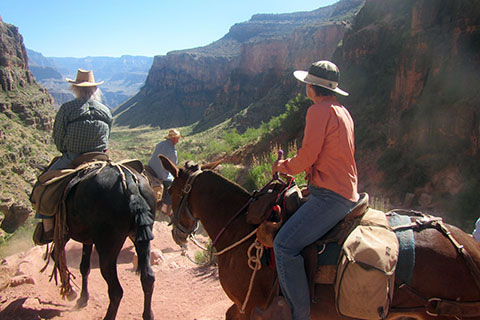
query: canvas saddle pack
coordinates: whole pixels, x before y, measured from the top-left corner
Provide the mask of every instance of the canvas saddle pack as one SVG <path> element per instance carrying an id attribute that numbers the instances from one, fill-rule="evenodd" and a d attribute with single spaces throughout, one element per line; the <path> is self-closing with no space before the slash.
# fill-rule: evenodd
<path id="1" fill-rule="evenodd" d="M 99 168 L 111 162 L 109 158 L 105 153 L 99 152 L 92 152 L 83 154 L 72 161 L 70 168 L 57 170 L 45 171 L 38 177 L 30 195 L 30 201 L 33 207 L 38 213 L 49 216 L 53 216 L 60 212 L 62 203 L 71 189 L 79 182 L 90 177 L 95 174 Z M 138 160 L 135 159 L 131 160 L 123 160 L 117 165 L 126 166 L 140 173 L 144 171 L 143 164 Z M 49 167 L 58 159 L 56 158 L 51 161 Z"/>
<path id="2" fill-rule="evenodd" d="M 389 225 L 385 213 L 368 207 L 369 194 L 363 193 L 360 199 L 348 215 L 323 237 L 302 251 L 305 262 L 307 275 L 310 280 L 311 298 L 315 300 L 315 284 L 326 284 L 334 286 L 337 311 L 340 315 L 360 319 L 385 319 L 388 313 L 393 295 L 396 265 L 398 260 L 399 246 L 397 237 Z M 291 216 L 305 200 L 302 196 L 298 187 L 294 185 L 286 190 L 281 188 L 278 183 L 273 183 L 250 205 L 247 215 L 247 221 L 252 224 L 259 225 L 257 232 L 257 238 L 265 247 L 272 247 L 274 236 L 281 226 L 283 222 Z M 318 265 L 318 258 L 322 253 L 321 249 L 332 243 L 338 245 L 340 252 L 334 263 L 330 265 Z"/>

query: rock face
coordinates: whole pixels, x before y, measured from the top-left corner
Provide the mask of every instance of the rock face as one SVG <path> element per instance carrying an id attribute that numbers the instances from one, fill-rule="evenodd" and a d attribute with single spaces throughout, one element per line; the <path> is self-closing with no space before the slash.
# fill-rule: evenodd
<path id="1" fill-rule="evenodd" d="M 15 26 L 5 23 L 0 18 L 0 171 L 0 190 L 2 190 L 1 202 L 8 200 L 9 205 L 6 211 L 2 209 L 3 214 L 12 214 L 24 221 L 31 211 L 28 197 L 36 176 L 35 164 L 39 162 L 47 162 L 50 158 L 49 154 L 53 149 L 49 140 L 51 130 L 53 126 L 54 113 L 52 97 L 48 94 L 46 89 L 37 84 L 28 68 L 27 56 L 22 37 Z M 17 226 L 11 226 L 7 228 L 10 233 Z"/>
<path id="2" fill-rule="evenodd" d="M 287 84 L 283 77 L 297 68 L 307 68 L 312 61 L 330 57 L 347 29 L 348 21 L 341 21 L 339 17 L 352 16 L 364 2 L 359 0 L 344 0 L 336 4 L 310 12 L 274 15 L 255 15 L 247 22 L 234 25 L 224 37 L 208 46 L 194 49 L 170 52 L 165 56 L 156 56 L 144 86 L 140 93 L 113 111 L 117 124 L 135 126 L 147 124 L 152 126 L 171 127 L 191 124 L 198 121 L 197 130 L 204 129 L 228 118 L 255 102 L 267 97 L 274 88 Z M 288 93 L 277 95 L 273 108 L 267 110 L 267 115 L 278 114 L 290 97 Z"/>
<path id="3" fill-rule="evenodd" d="M 15 26 L 3 22 L 0 17 L 0 84 L 1 88 L 0 97 L 0 111 L 10 118 L 17 116 L 27 125 L 31 125 L 38 129 L 47 130 L 52 128 L 52 113 L 45 110 L 44 107 L 51 107 L 52 99 L 44 88 L 37 85 L 32 74 L 28 69 L 27 56 L 22 37 Z"/>
<path id="4" fill-rule="evenodd" d="M 385 196 L 403 199 L 406 193 L 414 193 L 418 202 L 434 205 L 445 210 L 454 210 L 460 217 L 470 215 L 468 223 L 477 216 L 480 205 L 478 194 L 480 187 L 480 172 L 478 164 L 480 131 L 480 98 L 477 87 L 480 82 L 480 3 L 474 0 L 457 1 L 453 0 L 437 1 L 367 0 L 334 56 L 342 71 L 342 85 L 352 95 L 342 100 L 349 107 L 356 122 L 357 147 L 360 169 L 368 167 L 373 159 L 383 175 L 380 187 L 391 192 Z M 364 171 L 362 180 L 366 189 L 377 187 L 369 183 L 369 175 L 373 172 Z"/>

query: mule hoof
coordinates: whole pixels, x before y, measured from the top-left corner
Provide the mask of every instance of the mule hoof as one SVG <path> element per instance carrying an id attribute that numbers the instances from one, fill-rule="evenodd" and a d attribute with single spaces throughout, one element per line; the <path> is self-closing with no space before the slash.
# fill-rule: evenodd
<path id="1" fill-rule="evenodd" d="M 88 303 L 88 298 L 84 298 L 80 297 L 77 301 L 75 307 L 75 309 L 81 309 L 86 307 Z"/>
<path id="2" fill-rule="evenodd" d="M 154 317 L 153 312 L 150 312 L 147 316 L 144 312 L 142 319 L 143 317 L 143 320 L 154 320 Z"/>
<path id="3" fill-rule="evenodd" d="M 78 295 L 78 294 L 73 288 L 66 296 L 66 297 L 68 301 L 72 301 L 76 299 Z"/>

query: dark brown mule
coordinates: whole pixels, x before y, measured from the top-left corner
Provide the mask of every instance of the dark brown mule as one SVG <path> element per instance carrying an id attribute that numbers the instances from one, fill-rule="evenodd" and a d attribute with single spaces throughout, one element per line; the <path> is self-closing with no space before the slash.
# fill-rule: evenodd
<path id="1" fill-rule="evenodd" d="M 175 179 L 170 189 L 173 207 L 175 211 L 174 226 L 172 233 L 175 240 L 179 245 L 185 244 L 188 235 L 195 229 L 196 219 L 200 220 L 211 239 L 213 239 L 216 250 L 220 252 L 237 243 L 251 233 L 256 227 L 247 223 L 243 213 L 232 219 L 251 197 L 247 191 L 210 170 L 213 166 L 205 165 L 200 168 L 188 164 L 182 168 L 178 168 L 166 158 L 159 156 L 166 169 L 172 173 Z M 468 317 L 436 316 L 427 314 L 426 305 L 436 304 L 436 300 L 428 302 L 429 298 L 441 298 L 454 302 L 453 310 L 457 307 L 455 301 L 461 302 L 460 312 L 478 314 L 470 319 L 479 319 L 478 313 L 480 309 L 480 292 L 471 270 L 450 240 L 436 229 L 426 228 L 415 232 L 415 266 L 410 287 L 396 285 L 388 319 L 456 319 Z M 252 287 L 251 293 L 243 313 L 240 312 L 248 293 L 253 270 L 248 265 L 247 252 L 254 241 L 254 236 L 218 255 L 218 266 L 220 282 L 227 295 L 234 303 L 226 313 L 226 319 L 249 319 L 255 307 L 265 309 L 271 298 L 275 280 L 274 270 L 268 267 L 263 267 L 257 271 Z M 333 286 L 327 285 L 316 285 L 316 296 L 320 297 L 320 301 L 311 305 L 311 319 L 347 319 L 338 315 L 335 306 Z M 475 266 L 480 266 L 480 245 L 469 235 L 454 226 L 446 225 L 455 239 L 470 253 Z"/>
<path id="2" fill-rule="evenodd" d="M 77 301 L 77 308 L 86 306 L 89 298 L 88 287 L 88 277 L 90 270 L 90 260 L 93 244 L 98 252 L 101 273 L 108 285 L 108 295 L 110 300 L 104 320 L 110 320 L 115 319 L 123 294 L 123 290 L 117 276 L 117 258 L 128 236 L 134 243 L 138 259 L 138 269 L 144 295 L 144 306 L 142 318 L 146 320 L 154 320 L 151 304 L 154 287 L 155 276 L 150 264 L 150 242 L 153 238 L 153 225 L 155 216 L 156 202 L 155 195 L 147 180 L 136 171 L 122 166 L 108 165 L 92 176 L 78 183 L 74 188 L 65 201 L 66 213 L 67 237 L 83 243 L 83 249 L 80 267 L 82 278 L 82 287 L 80 297 Z M 62 286 L 66 285 L 62 278 Z"/>
<path id="3" fill-rule="evenodd" d="M 76 308 L 86 307 L 89 299 L 88 282 L 88 276 L 90 272 L 90 258 L 94 244 L 98 253 L 101 273 L 108 286 L 109 305 L 104 320 L 115 320 L 123 293 L 117 274 L 117 258 L 128 236 L 134 243 L 138 259 L 138 267 L 144 295 L 144 307 L 142 318 L 148 320 L 154 320 L 151 304 L 154 287 L 155 276 L 150 264 L 150 242 L 153 238 L 153 227 L 156 202 L 155 195 L 147 180 L 131 167 L 105 162 L 91 168 L 85 175 L 71 190 L 65 200 L 65 208 L 64 213 L 58 213 L 55 218 L 56 222 L 53 255 L 56 269 L 60 275 L 62 294 L 67 295 L 71 292 L 70 274 L 66 265 L 66 259 L 64 249 L 66 243 L 70 238 L 83 243 L 82 257 L 80 267 L 82 278 L 81 296 L 77 301 Z"/>

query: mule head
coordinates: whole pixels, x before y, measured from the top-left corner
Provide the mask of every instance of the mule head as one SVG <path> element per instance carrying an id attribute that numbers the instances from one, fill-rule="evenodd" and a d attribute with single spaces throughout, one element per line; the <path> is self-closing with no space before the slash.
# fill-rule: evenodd
<path id="1" fill-rule="evenodd" d="M 173 175 L 174 180 L 168 191 L 171 197 L 172 203 L 173 215 L 171 219 L 171 224 L 173 225 L 172 236 L 175 242 L 180 246 L 185 245 L 189 236 L 195 233 L 198 228 L 198 221 L 199 219 L 192 210 L 189 202 L 190 194 L 194 180 L 203 171 L 201 170 L 213 169 L 219 165 L 222 161 L 217 161 L 200 166 L 191 161 L 187 161 L 184 167 L 179 168 L 167 158 L 159 154 L 159 158 L 162 163 L 163 167 Z"/>
<path id="2" fill-rule="evenodd" d="M 163 167 L 172 174 L 174 178 L 178 178 L 180 168 L 177 167 L 171 160 L 164 156 L 165 155 L 160 154 L 158 157 L 162 163 Z M 222 163 L 222 159 L 217 161 L 201 165 L 201 170 L 212 170 Z M 197 165 L 196 164 L 190 161 L 186 161 L 185 169 L 192 170 L 192 168 Z"/>

